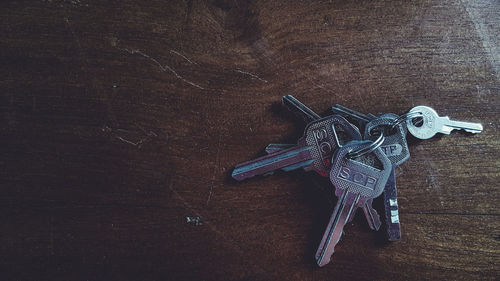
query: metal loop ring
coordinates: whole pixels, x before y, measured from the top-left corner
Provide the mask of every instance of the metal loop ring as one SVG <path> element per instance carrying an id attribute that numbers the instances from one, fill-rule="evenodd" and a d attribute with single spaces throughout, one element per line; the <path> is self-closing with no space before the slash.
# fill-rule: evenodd
<path id="1" fill-rule="evenodd" d="M 366 141 L 371 143 L 361 148 L 351 151 L 347 154 L 347 158 L 351 159 L 353 158 L 357 158 L 364 155 L 374 151 L 376 149 L 381 146 L 385 139 L 383 131 L 384 130 L 380 131 L 380 136 L 374 141 Z"/>
<path id="2" fill-rule="evenodd" d="M 397 119 L 394 120 L 392 126 L 391 125 L 391 130 L 392 132 L 395 128 L 395 127 L 408 120 L 419 117 L 423 117 L 423 114 L 424 113 L 415 111 L 413 112 L 410 111 L 410 112 L 400 115 Z"/>

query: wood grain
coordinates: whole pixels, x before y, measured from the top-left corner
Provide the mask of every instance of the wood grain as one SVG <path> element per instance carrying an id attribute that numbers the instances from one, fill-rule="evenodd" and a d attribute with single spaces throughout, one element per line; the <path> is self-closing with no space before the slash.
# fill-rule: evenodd
<path id="1" fill-rule="evenodd" d="M 349 1 L 143 1 L 42 0 L 38 1 L 3 1 L 0 5 L 1 112 L 0 227 L 0 275 L 2 280 L 419 280 L 494 280 L 500 277 L 500 230 L 499 211 L 500 150 L 498 117 L 500 110 L 500 4 L 494 0 Z M 327 179 L 299 171 L 239 182 L 230 179 L 231 169 L 238 163 L 261 155 L 267 143 L 293 142 L 302 134 L 303 124 L 278 104 L 284 94 L 291 94 L 324 116 L 335 102 L 371 114 L 390 112 L 401 114 L 417 105 L 429 105 L 454 119 L 481 122 L 486 130 L 477 136 L 458 132 L 424 141 L 409 139 L 412 158 L 397 169 L 399 202 L 403 236 L 400 242 L 386 243 L 383 232 L 371 232 L 360 213 L 347 227 L 330 265 L 317 269 L 313 257 L 336 200 Z M 201 217 L 201 224 L 187 222 L 187 217 Z"/>

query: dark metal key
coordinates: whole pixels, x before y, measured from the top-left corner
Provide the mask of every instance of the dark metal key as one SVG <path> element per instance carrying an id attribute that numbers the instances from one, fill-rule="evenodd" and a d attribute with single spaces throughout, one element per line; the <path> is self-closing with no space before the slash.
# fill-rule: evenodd
<path id="1" fill-rule="evenodd" d="M 307 122 L 311 122 L 321 117 L 317 114 L 305 105 L 292 96 L 288 95 L 283 97 L 283 103 L 288 109 L 296 114 Z M 344 118 L 349 118 L 356 123 L 362 125 L 363 127 L 372 119 L 377 116 L 370 114 L 362 114 L 346 107 L 340 105 L 336 105 L 331 108 L 335 113 L 339 113 L 339 115 L 345 115 Z M 380 220 L 380 216 L 377 211 L 373 207 L 373 199 L 369 199 L 361 206 L 369 227 L 373 230 L 379 230 L 382 223 Z M 294 144 L 287 144 L 271 143 L 266 148 L 266 153 L 271 153 L 292 147 Z M 349 222 L 353 221 L 356 211 L 355 209 L 349 218 Z M 281 170 L 288 171 L 297 168 L 293 167 L 286 167 Z M 326 174 L 320 173 L 320 175 L 329 176 Z"/>
<path id="2" fill-rule="evenodd" d="M 334 114 L 337 114 L 342 116 L 348 120 L 349 121 L 353 123 L 359 128 L 361 132 L 364 132 L 364 129 L 367 123 L 368 123 L 375 118 L 376 118 L 376 116 L 372 114 L 364 114 L 343 106 L 338 104 L 337 104 L 331 107 Z"/>
<path id="3" fill-rule="evenodd" d="M 391 170 L 391 162 L 379 147 L 372 152 L 354 159 L 348 159 L 347 154 L 353 150 L 366 145 L 371 141 L 353 141 L 340 148 L 333 158 L 332 165 L 330 172 L 330 181 L 336 189 L 336 193 L 338 200 L 335 208 L 315 256 L 317 264 L 321 267 L 329 263 L 331 257 L 334 252 L 334 248 L 340 239 L 344 226 L 348 220 L 356 206 L 363 205 L 366 200 L 378 197 L 383 191 Z"/>
<path id="4" fill-rule="evenodd" d="M 369 138 L 378 130 L 384 130 L 385 139 L 381 146 L 381 148 L 388 157 L 393 166 L 391 173 L 384 192 L 384 203 L 388 240 L 393 241 L 401 239 L 401 228 L 399 220 L 399 214 L 397 202 L 397 192 L 395 170 L 396 167 L 409 159 L 410 155 L 406 138 L 407 130 L 405 122 L 401 123 L 392 129 L 393 122 L 399 117 L 394 114 L 385 114 L 371 121 L 366 125 L 364 134 L 365 138 Z"/>
<path id="5" fill-rule="evenodd" d="M 295 114 L 300 117 L 307 123 L 320 119 L 321 117 L 309 108 L 303 104 L 294 97 L 291 95 L 287 95 L 282 97 L 282 104 Z"/>
<path id="6" fill-rule="evenodd" d="M 320 118 L 316 113 L 296 99 L 292 95 L 283 96 L 283 103 L 288 109 L 304 119 L 308 123 Z M 378 231 L 381 225 L 380 217 L 377 211 L 373 207 L 373 200 L 369 199 L 361 206 L 363 210 L 369 226 L 372 230 Z M 364 128 L 365 123 L 369 122 L 369 118 L 373 119 L 376 116 L 369 114 L 366 116 L 348 108 L 337 105 L 340 109 L 339 113 L 343 114 L 347 111 L 346 117 L 352 116 L 350 114 L 357 114 L 357 116 L 362 116 L 358 123 L 362 123 Z M 266 153 L 273 153 L 285 149 L 287 149 L 293 146 L 292 144 L 270 144 L 265 149 Z M 293 166 L 282 168 L 282 170 L 287 171 L 298 168 L 298 167 Z M 355 214 L 355 210 L 350 217 L 349 222 L 353 220 Z M 320 175 L 327 176 L 329 174 L 321 173 Z"/>
<path id="7" fill-rule="evenodd" d="M 348 121 L 353 123 L 363 132 L 366 125 L 372 120 L 376 118 L 376 116 L 372 114 L 364 114 L 338 104 L 331 107 L 334 114 L 338 114 L 342 116 L 348 120 Z M 367 199 L 362 207 L 366 218 L 370 228 L 378 231 L 381 225 L 380 217 L 376 211 L 373 207 L 373 199 Z M 354 214 L 349 219 L 350 223 L 354 218 Z M 354 213 L 357 212 L 355 208 Z"/>
<path id="8" fill-rule="evenodd" d="M 337 115 L 332 115 L 309 123 L 304 130 L 304 136 L 299 140 L 295 146 L 279 151 L 267 155 L 253 160 L 242 163 L 236 166 L 231 176 L 237 180 L 241 180 L 258 175 L 263 175 L 278 169 L 292 170 L 302 168 L 307 171 L 314 170 L 320 174 L 328 174 L 332 156 L 339 146 L 346 142 L 356 139 L 360 139 L 361 135 L 357 128 L 355 127 L 342 117 Z"/>
<path id="9" fill-rule="evenodd" d="M 294 146 L 294 144 L 276 144 L 272 143 L 274 144 L 270 144 L 265 148 L 265 152 L 269 154 L 273 153 L 286 149 L 290 148 Z"/>
<path id="10" fill-rule="evenodd" d="M 408 159 L 409 152 L 406 140 L 406 126 L 403 124 L 399 124 L 396 129 L 397 135 L 392 132 L 385 140 L 381 148 L 389 157 L 393 164 L 393 168 L 384 190 L 384 205 L 387 233 L 388 241 L 400 240 L 401 236 L 401 227 L 399 221 L 399 215 L 397 199 L 397 191 L 395 171 L 395 167 Z M 370 124 L 369 132 L 375 127 L 380 125 L 387 126 L 392 125 L 392 121 L 399 116 L 392 114 L 386 115 L 382 115 L 383 118 L 377 121 L 372 121 L 378 117 L 371 114 L 363 114 L 351 109 L 338 105 L 332 106 L 332 111 L 343 116 L 348 120 L 357 124 L 360 128 L 364 128 L 363 130 L 365 138 L 370 138 L 371 134 L 367 135 L 366 130 Z M 352 220 L 354 216 L 349 219 Z"/>
<path id="11" fill-rule="evenodd" d="M 362 208 L 368 224 L 371 229 L 377 231 L 380 229 L 381 223 L 380 216 L 377 211 L 373 207 L 373 199 L 369 199 L 364 202 L 365 203 L 361 206 Z M 266 147 L 266 153 L 271 153 L 285 149 L 294 146 L 291 144 L 271 144 Z M 352 221 L 355 215 L 355 211 L 357 207 L 353 211 L 351 215 L 348 220 L 348 223 Z M 281 169 L 285 171 L 290 171 L 290 169 L 285 167 L 285 168 Z"/>

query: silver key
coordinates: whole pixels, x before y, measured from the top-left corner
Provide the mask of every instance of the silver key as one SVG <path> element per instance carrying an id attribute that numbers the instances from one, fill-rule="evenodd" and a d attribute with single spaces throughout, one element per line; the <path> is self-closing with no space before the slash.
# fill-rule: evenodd
<path id="1" fill-rule="evenodd" d="M 399 215 L 397 203 L 397 191 L 395 173 L 395 166 L 400 164 L 409 158 L 409 152 L 406 140 L 406 127 L 404 123 L 397 126 L 397 135 L 391 135 L 387 136 L 381 148 L 388 157 L 393 165 L 392 170 L 384 190 L 384 202 L 387 232 L 388 241 L 395 241 L 401 239 L 401 227 L 399 221 Z M 370 133 L 373 128 L 380 125 L 390 125 L 394 119 L 399 116 L 392 114 L 384 114 L 378 118 L 372 114 L 364 114 L 337 104 L 332 107 L 332 111 L 337 114 L 341 115 L 349 121 L 356 123 L 359 128 L 363 128 L 365 138 L 370 138 Z M 381 224 L 380 219 L 378 215 L 372 206 L 372 200 L 368 200 L 363 208 L 368 222 L 371 229 L 378 230 Z M 350 215 L 349 222 L 353 221 L 354 215 Z"/>
<path id="2" fill-rule="evenodd" d="M 401 123 L 391 130 L 387 130 L 391 128 L 393 123 L 399 116 L 390 113 L 382 115 L 378 118 L 371 121 L 366 125 L 364 134 L 366 138 L 370 138 L 374 132 L 374 130 L 385 130 L 384 132 L 385 139 L 381 147 L 393 165 L 392 171 L 384 191 L 384 202 L 388 241 L 395 241 L 401 239 L 401 227 L 399 221 L 399 213 L 397 203 L 397 191 L 395 173 L 395 167 L 398 166 L 410 158 L 410 154 L 406 138 L 407 132 L 406 124 Z"/>
<path id="3" fill-rule="evenodd" d="M 288 109 L 304 119 L 307 122 L 311 122 L 320 118 L 316 113 L 296 99 L 292 95 L 283 96 L 283 103 Z M 376 116 L 369 114 L 365 115 L 340 105 L 336 105 L 331 108 L 333 112 L 342 116 L 354 120 L 358 125 L 358 129 L 361 124 L 363 128 L 370 120 L 376 118 Z M 373 200 L 369 199 L 361 206 L 363 210 L 369 226 L 372 230 L 378 231 L 381 225 L 380 217 L 377 211 L 373 207 Z M 293 147 L 293 144 L 269 144 L 265 150 L 268 154 Z M 294 169 L 301 168 L 296 166 L 288 166 L 281 169 L 285 171 L 290 171 Z M 354 219 L 356 207 L 355 208 L 348 220 L 350 222 Z M 328 173 L 318 173 L 323 176 L 328 176 Z M 356 140 L 354 138 L 350 140 Z"/>
<path id="4" fill-rule="evenodd" d="M 339 148 L 332 162 L 332 167 L 330 171 L 330 181 L 336 189 L 336 193 L 338 200 L 335 208 L 315 256 L 317 264 L 321 267 L 329 263 L 331 257 L 334 252 L 334 248 L 340 239 L 344 227 L 350 216 L 357 205 L 364 205 L 367 200 L 378 197 L 383 191 L 392 168 L 392 163 L 379 147 L 370 153 L 354 159 L 348 159 L 347 154 L 351 151 L 367 144 L 370 141 L 353 141 Z"/>
<path id="5" fill-rule="evenodd" d="M 307 171 L 314 170 L 319 173 L 328 174 L 330 166 L 331 159 L 337 148 L 345 142 L 355 139 L 361 139 L 361 135 L 357 128 L 348 122 L 342 117 L 337 115 L 333 115 L 312 122 L 307 125 L 304 131 L 304 135 L 295 146 L 284 150 L 278 151 L 256 159 L 242 163 L 236 166 L 231 176 L 238 181 L 258 175 L 264 175 L 279 169 L 292 170 L 302 168 Z"/>
<path id="6" fill-rule="evenodd" d="M 351 122 L 355 123 L 358 128 L 362 131 L 364 131 L 365 126 L 371 121 L 375 119 L 377 116 L 370 114 L 364 114 L 338 104 L 331 107 L 334 114 L 338 114 L 342 116 Z M 378 231 L 381 225 L 380 217 L 377 211 L 373 207 L 373 199 L 368 199 L 362 207 L 367 221 L 370 228 L 374 230 Z M 357 207 L 355 207 L 351 216 L 349 217 L 348 222 L 352 222 L 354 218 Z"/>
<path id="7" fill-rule="evenodd" d="M 373 119 L 377 117 L 376 116 L 372 114 L 364 114 L 338 104 L 336 104 L 331 108 L 334 113 L 334 114 L 338 114 L 342 116 L 351 122 L 354 122 L 360 130 L 362 132 L 364 132 L 364 128 L 368 122 L 369 122 Z"/>
<path id="8" fill-rule="evenodd" d="M 368 224 L 371 229 L 377 231 L 380 229 L 381 223 L 380 216 L 377 211 L 373 207 L 373 199 L 368 199 L 362 207 L 364 213 Z M 293 144 L 269 144 L 266 148 L 266 153 L 270 154 L 278 151 L 290 148 L 294 146 Z M 355 207 L 348 220 L 349 223 L 353 220 L 357 207 Z M 285 171 L 290 171 L 290 168 L 286 167 L 281 169 Z"/>
<path id="9" fill-rule="evenodd" d="M 450 120 L 448 116 L 441 117 L 437 114 L 435 110 L 430 107 L 426 106 L 418 106 L 411 109 L 410 113 L 414 112 L 418 112 L 422 113 L 423 117 L 423 123 L 419 126 L 415 125 L 412 119 L 408 119 L 406 122 L 408 130 L 412 135 L 420 139 L 428 139 L 432 137 L 437 133 L 450 134 L 452 130 L 464 130 L 471 133 L 478 133 L 482 132 L 483 128 L 482 124 L 476 123 L 465 122 Z"/>
<path id="10" fill-rule="evenodd" d="M 269 144 L 265 149 L 265 152 L 268 154 L 274 153 L 282 150 L 290 148 L 294 146 L 294 144 L 285 144 L 271 143 L 273 144 Z"/>
<path id="11" fill-rule="evenodd" d="M 363 210 L 365 217 L 370 228 L 371 229 L 377 231 L 380 229 L 381 223 L 380 216 L 377 211 L 373 208 L 373 198 L 369 198 L 371 199 L 366 200 L 362 206 L 361 206 Z M 350 222 L 353 220 L 354 214 L 349 218 L 348 222 Z"/>
<path id="12" fill-rule="evenodd" d="M 294 97 L 291 95 L 287 95 L 282 97 L 282 104 L 297 115 L 298 116 L 302 118 L 307 123 L 320 119 L 321 117 L 309 108 L 303 104 Z"/>

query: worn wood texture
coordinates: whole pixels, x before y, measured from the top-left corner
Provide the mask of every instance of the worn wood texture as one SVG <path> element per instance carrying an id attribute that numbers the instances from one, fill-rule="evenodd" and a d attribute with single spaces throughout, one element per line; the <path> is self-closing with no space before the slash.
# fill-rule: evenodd
<path id="1" fill-rule="evenodd" d="M 500 3 L 494 0 L 350 1 L 130 1 L 44 0 L 0 2 L 0 73 L 1 97 L 0 280 L 319 280 L 498 279 L 500 258 L 499 183 L 500 135 L 498 121 L 500 110 Z M 366 113 L 403 112 L 422 104 L 433 106 L 440 114 L 463 120 L 482 122 L 486 129 L 478 136 L 458 132 L 426 141 L 410 140 L 412 158 L 397 169 L 402 241 L 386 243 L 383 232 L 372 233 L 360 213 L 347 227 L 331 264 L 317 269 L 313 257 L 336 200 L 326 179 L 300 171 L 240 182 L 233 181 L 229 175 L 235 164 L 263 154 L 263 148 L 270 142 L 294 142 L 301 134 L 303 125 L 279 104 L 282 95 L 291 94 L 324 115 L 332 104 L 339 103 Z M 187 217 L 201 217 L 201 223 L 187 222 Z"/>

